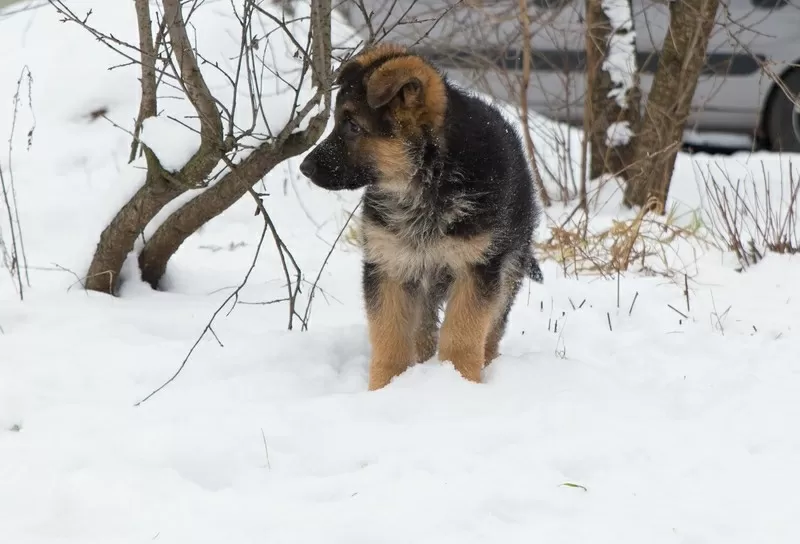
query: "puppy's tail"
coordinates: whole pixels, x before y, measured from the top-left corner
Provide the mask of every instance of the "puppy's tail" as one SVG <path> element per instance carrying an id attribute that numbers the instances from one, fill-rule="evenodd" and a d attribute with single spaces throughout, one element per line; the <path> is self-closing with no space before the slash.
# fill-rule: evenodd
<path id="1" fill-rule="evenodd" d="M 544 277 L 538 261 L 531 251 L 531 253 L 529 256 L 526 268 L 526 273 L 530 279 L 538 283 L 543 283 Z"/>

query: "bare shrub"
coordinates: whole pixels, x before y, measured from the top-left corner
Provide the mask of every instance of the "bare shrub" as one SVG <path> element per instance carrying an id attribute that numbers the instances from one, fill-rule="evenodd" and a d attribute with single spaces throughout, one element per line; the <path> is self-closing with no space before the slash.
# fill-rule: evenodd
<path id="1" fill-rule="evenodd" d="M 798 220 L 798 208 L 800 204 L 800 176 L 789 160 L 787 171 L 781 170 L 778 176 L 772 176 L 762 162 L 761 181 L 756 180 L 751 172 L 745 177 L 734 177 L 719 164 L 709 165 L 707 169 L 699 172 L 703 185 L 704 194 L 708 203 L 706 207 L 707 221 L 714 235 L 723 243 L 725 248 L 734 252 L 743 270 L 760 261 L 767 252 L 783 254 L 794 254 L 800 252 L 800 224 Z"/>
<path id="2" fill-rule="evenodd" d="M 16 84 L 16 89 L 13 98 L 13 112 L 7 151 L 6 168 L 0 160 L 0 195 L 2 199 L 0 203 L 0 259 L 4 268 L 9 271 L 20 300 L 24 300 L 24 294 L 25 286 L 31 286 L 28 271 L 28 265 L 20 216 L 13 170 L 13 144 L 17 127 L 19 109 L 22 104 L 23 90 L 27 89 L 27 102 L 29 109 L 33 112 L 32 93 L 32 75 L 28 67 L 24 67 L 21 72 Z M 27 131 L 26 137 L 28 148 L 31 145 L 35 129 L 35 122 Z M 4 238 L 4 228 L 6 228 L 8 241 Z"/>
<path id="3" fill-rule="evenodd" d="M 280 163 L 309 149 L 324 132 L 330 114 L 334 80 L 339 66 L 360 46 L 378 41 L 390 30 L 384 26 L 386 19 L 363 10 L 364 40 L 355 35 L 332 37 L 333 4 L 331 0 L 310 0 L 310 4 L 282 1 L 283 15 L 277 15 L 276 7 L 256 0 L 231 0 L 230 9 L 238 24 L 238 50 L 232 58 L 211 58 L 196 42 L 190 19 L 206 0 L 187 3 L 176 0 L 135 0 L 139 44 L 129 44 L 91 25 L 91 14 L 77 13 L 62 0 L 48 0 L 66 22 L 79 25 L 130 63 L 140 66 L 141 103 L 138 118 L 134 121 L 130 161 L 144 154 L 147 176 L 140 189 L 117 213 L 101 235 L 84 283 L 88 289 L 111 293 L 116 292 L 123 263 L 146 228 L 155 230 L 145 240 L 137 259 L 143 279 L 157 288 L 171 257 L 190 235 L 250 192 L 252 187 Z M 167 117 L 199 135 L 198 149 L 179 168 L 166 168 L 156 150 L 148 146 L 144 124 L 154 117 L 160 117 L 159 87 L 169 87 L 170 93 L 190 105 L 193 112 L 182 119 Z M 272 224 L 271 231 L 277 243 L 289 283 L 302 276 L 288 250 L 280 241 Z M 157 225 L 150 224 L 170 202 L 192 196 Z M 211 88 L 208 81 L 211 76 L 224 82 Z M 395 26 L 403 23 L 402 17 L 390 23 Z M 260 203 L 260 194 L 250 193 Z M 161 10 L 153 16 L 153 5 Z"/>

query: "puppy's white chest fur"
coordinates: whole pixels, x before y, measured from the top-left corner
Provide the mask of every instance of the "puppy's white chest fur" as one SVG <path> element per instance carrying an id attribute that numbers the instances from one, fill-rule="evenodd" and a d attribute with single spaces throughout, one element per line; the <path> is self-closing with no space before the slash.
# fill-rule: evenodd
<path id="1" fill-rule="evenodd" d="M 369 222 L 364 222 L 364 247 L 366 260 L 376 264 L 388 275 L 402 281 L 421 281 L 443 269 L 449 269 L 454 272 L 476 263 L 482 261 L 491 241 L 488 233 L 468 238 L 440 235 L 421 238 L 408 237 L 397 234 Z"/>

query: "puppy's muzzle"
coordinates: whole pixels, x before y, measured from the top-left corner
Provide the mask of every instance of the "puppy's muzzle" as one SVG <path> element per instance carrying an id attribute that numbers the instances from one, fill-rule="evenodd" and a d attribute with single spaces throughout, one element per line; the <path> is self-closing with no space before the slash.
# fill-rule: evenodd
<path id="1" fill-rule="evenodd" d="M 313 180 L 318 168 L 316 161 L 308 154 L 301 163 L 299 167 L 300 172 L 307 178 Z"/>

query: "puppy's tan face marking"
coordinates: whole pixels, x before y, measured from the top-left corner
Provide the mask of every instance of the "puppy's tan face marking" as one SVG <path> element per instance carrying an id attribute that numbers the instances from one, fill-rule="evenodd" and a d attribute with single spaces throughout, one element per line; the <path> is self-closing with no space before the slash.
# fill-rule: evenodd
<path id="1" fill-rule="evenodd" d="M 393 191 L 400 191 L 407 187 L 408 183 L 415 173 L 408 145 L 404 139 L 392 134 L 390 124 L 383 122 L 366 104 L 344 99 L 337 108 L 335 115 L 336 123 L 335 132 L 339 133 L 347 160 L 359 168 L 370 169 L 375 175 L 375 183 L 382 188 Z"/>
<path id="2" fill-rule="evenodd" d="M 365 155 L 369 157 L 378 174 L 378 184 L 381 188 L 394 192 L 401 192 L 406 189 L 415 173 L 407 145 L 403 140 L 395 138 L 365 138 L 361 144 L 361 148 Z"/>

